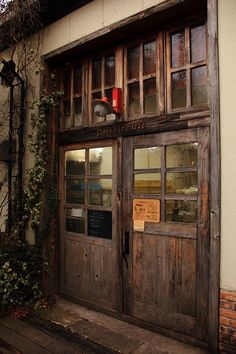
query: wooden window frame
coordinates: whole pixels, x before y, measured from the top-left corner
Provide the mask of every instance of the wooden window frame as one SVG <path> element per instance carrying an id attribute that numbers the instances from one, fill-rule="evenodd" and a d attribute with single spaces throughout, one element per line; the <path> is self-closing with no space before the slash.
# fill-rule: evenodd
<path id="1" fill-rule="evenodd" d="M 124 105 L 124 120 L 134 120 L 145 116 L 146 117 L 159 116 L 164 113 L 164 72 L 163 53 L 164 49 L 163 42 L 163 37 L 162 32 L 159 31 L 154 35 L 148 37 L 144 37 L 137 41 L 133 41 L 129 43 L 124 46 L 124 59 L 123 63 L 124 81 L 123 87 Z M 157 108 L 156 112 L 148 114 L 144 112 L 144 91 L 143 89 L 145 80 L 156 78 L 156 100 Z M 154 42 L 155 40 L 156 46 L 156 69 L 155 73 L 144 75 L 143 72 L 143 50 L 144 44 L 150 42 Z M 128 109 L 129 111 L 128 92 L 128 84 L 134 84 L 139 82 L 139 90 L 140 112 L 139 114 L 133 116 L 129 116 Z M 128 49 L 135 46 L 139 47 L 139 53 L 140 57 L 139 62 L 139 76 L 136 78 L 128 79 Z"/>
<path id="2" fill-rule="evenodd" d="M 171 113 L 205 110 L 209 108 L 209 100 L 208 69 L 208 54 L 207 31 L 207 23 L 206 19 L 200 18 L 200 19 L 171 28 L 166 31 L 166 51 L 165 49 L 166 57 L 166 84 L 167 82 L 166 91 L 166 109 L 168 114 L 173 114 Z M 193 105 L 192 102 L 191 73 L 193 69 L 201 67 L 205 66 L 207 70 L 207 103 L 202 105 Z M 198 26 L 203 25 L 205 26 L 206 42 L 206 59 L 198 62 L 192 63 L 191 60 L 191 29 Z M 172 108 L 172 90 L 171 77 L 173 73 L 183 72 L 184 70 L 186 73 L 186 103 L 185 107 Z M 171 61 L 171 35 L 180 31 L 184 31 L 185 35 L 185 52 L 186 64 L 172 68 Z"/>

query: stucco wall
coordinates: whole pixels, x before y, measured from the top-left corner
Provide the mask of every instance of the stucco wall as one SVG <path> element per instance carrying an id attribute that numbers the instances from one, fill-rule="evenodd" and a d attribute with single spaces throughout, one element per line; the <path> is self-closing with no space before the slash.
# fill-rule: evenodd
<path id="1" fill-rule="evenodd" d="M 105 27 L 122 19 L 128 17 L 145 9 L 163 2 L 163 0 L 118 0 L 95 0 L 85 6 L 57 21 L 44 30 L 44 41 L 43 54 L 46 54 L 62 46 L 72 42 Z"/>
<path id="2" fill-rule="evenodd" d="M 236 0 L 219 0 L 219 60 L 220 66 L 219 70 L 220 78 L 220 105 L 221 127 L 221 154 L 222 158 L 221 162 L 222 174 L 221 172 L 222 182 L 222 209 L 221 213 L 222 217 L 221 259 L 221 287 L 230 290 L 236 290 L 236 228 L 235 224 L 236 220 L 236 133 L 236 111 L 235 107 L 236 95 L 236 6 Z"/>

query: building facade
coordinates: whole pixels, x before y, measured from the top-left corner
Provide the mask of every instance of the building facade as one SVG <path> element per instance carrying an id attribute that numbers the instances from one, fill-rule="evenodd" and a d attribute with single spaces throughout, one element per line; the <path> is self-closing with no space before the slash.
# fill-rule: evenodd
<path id="1" fill-rule="evenodd" d="M 58 91 L 63 92 L 59 107 L 51 116 L 49 143 L 52 155 L 56 157 L 58 176 L 57 184 L 60 203 L 54 241 L 56 251 L 51 254 L 58 277 L 54 286 L 56 292 L 71 300 L 152 329 L 166 335 L 207 348 L 213 353 L 233 353 L 236 349 L 236 242 L 233 225 L 236 211 L 234 200 L 236 188 L 233 182 L 235 169 L 234 108 L 235 45 L 236 27 L 235 23 L 236 5 L 234 0 L 165 0 L 139 0 L 127 1 L 96 0 L 83 3 L 77 10 L 75 4 L 67 14 L 57 16 L 41 32 L 40 57 L 46 72 L 54 74 Z M 41 85 L 50 86 L 49 75 L 44 75 Z"/>

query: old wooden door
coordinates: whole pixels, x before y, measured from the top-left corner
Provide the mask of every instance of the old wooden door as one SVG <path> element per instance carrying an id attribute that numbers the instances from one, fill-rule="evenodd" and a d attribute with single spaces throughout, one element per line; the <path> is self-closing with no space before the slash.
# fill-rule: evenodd
<path id="1" fill-rule="evenodd" d="M 128 315 L 166 329 L 171 330 L 206 341 L 208 324 L 208 272 L 209 242 L 208 177 L 209 173 L 208 160 L 209 151 L 208 138 L 208 129 L 202 128 L 169 132 L 150 135 L 125 138 L 124 145 L 124 205 L 123 209 L 124 217 L 123 243 L 124 261 L 124 311 Z M 160 210 L 156 209 L 156 200 L 160 200 Z M 160 214 L 160 222 L 158 222 L 158 210 Z"/>
<path id="2" fill-rule="evenodd" d="M 74 299 L 112 310 L 116 309 L 118 305 L 118 251 L 117 232 L 116 181 L 117 144 L 113 139 L 96 143 L 78 144 L 61 149 L 61 175 L 60 179 L 61 193 L 60 230 L 60 258 L 61 262 L 60 287 L 62 293 Z"/>

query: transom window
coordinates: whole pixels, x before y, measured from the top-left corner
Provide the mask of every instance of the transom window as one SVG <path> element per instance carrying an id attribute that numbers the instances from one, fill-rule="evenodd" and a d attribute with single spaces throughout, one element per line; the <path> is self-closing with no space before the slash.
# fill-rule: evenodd
<path id="1" fill-rule="evenodd" d="M 62 99 L 60 129 L 65 130 L 89 126 L 93 126 L 112 123 L 116 120 L 130 120 L 150 116 L 159 117 L 163 114 L 168 114 L 178 112 L 186 112 L 208 108 L 208 83 L 206 26 L 203 22 L 190 25 L 170 30 L 165 33 L 160 32 L 153 36 L 141 41 L 131 43 L 125 46 L 119 46 L 99 55 L 79 61 L 65 64 L 64 68 L 60 68 L 60 87 L 64 94 Z M 120 88 L 122 93 L 122 115 L 108 114 L 104 117 L 98 117 L 93 113 L 92 104 L 93 100 L 107 97 L 112 105 L 112 90 L 114 86 Z"/>

